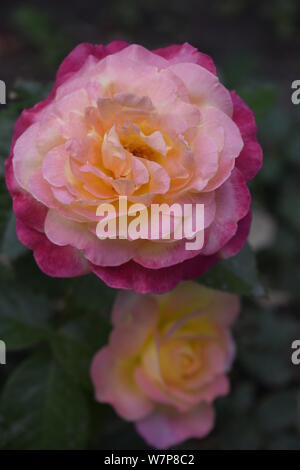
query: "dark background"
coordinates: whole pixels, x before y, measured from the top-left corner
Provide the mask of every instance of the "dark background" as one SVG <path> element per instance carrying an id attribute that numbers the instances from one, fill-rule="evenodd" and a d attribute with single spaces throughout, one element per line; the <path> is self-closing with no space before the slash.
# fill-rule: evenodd
<path id="1" fill-rule="evenodd" d="M 42 406 L 35 387 L 33 392 L 34 402 L 21 398 L 32 382 L 43 388 L 44 372 L 49 365 L 47 336 L 32 336 L 17 319 L 14 325 L 7 326 L 10 311 L 28 310 L 28 317 L 39 310 L 51 312 L 51 324 L 57 334 L 49 340 L 52 353 L 61 367 L 76 378 L 82 373 L 83 390 L 71 398 L 90 410 L 76 417 L 81 423 L 86 421 L 83 437 L 75 429 L 68 440 L 47 437 L 47 447 L 121 449 L 145 448 L 145 444 L 136 435 L 133 426 L 118 419 L 110 408 L 94 404 L 86 375 L 93 347 L 86 352 L 84 333 L 75 344 L 63 335 L 66 329 L 60 315 L 66 320 L 96 315 L 100 307 L 108 312 L 113 294 L 109 294 L 89 277 L 84 280 L 51 280 L 39 272 L 32 260 L 32 255 L 17 243 L 13 217 L 10 212 L 10 202 L 3 184 L 3 164 L 8 152 L 13 123 L 20 111 L 42 98 L 53 81 L 58 64 L 70 50 L 80 42 L 106 43 L 114 39 L 123 39 L 152 48 L 186 41 L 214 58 L 220 77 L 226 86 L 237 91 L 255 112 L 264 153 L 264 167 L 252 185 L 254 217 L 250 243 L 256 254 L 261 279 L 266 289 L 266 295 L 256 300 L 244 298 L 241 316 L 236 326 L 237 358 L 231 374 L 232 391 L 230 396 L 217 401 L 217 419 L 215 431 L 203 441 L 192 441 L 181 445 L 183 449 L 220 448 L 263 449 L 300 448 L 300 366 L 291 365 L 291 342 L 300 338 L 300 184 L 300 107 L 291 103 L 291 82 L 300 78 L 300 3 L 296 0 L 269 1 L 231 0 L 227 1 L 129 0 L 68 2 L 51 0 L 45 1 L 8 2 L 0 6 L 0 79 L 6 82 L 8 90 L 8 105 L 0 109 L 0 158 L 1 162 L 0 227 L 0 339 L 12 330 L 17 333 L 10 341 L 8 366 L 0 369 L 0 385 L 3 389 L 0 405 L 0 445 L 4 448 L 38 448 L 42 412 L 31 412 L 36 400 L 38 410 Z M 40 357 L 13 380 L 15 369 L 32 354 L 36 354 L 36 348 L 40 348 L 45 357 Z M 95 340 L 98 348 L 106 341 L 107 335 Z M 69 381 L 55 372 L 61 383 Z M 99 293 L 104 296 L 99 306 Z M 80 363 L 83 355 L 87 362 Z M 75 354 L 77 363 L 72 363 Z M 6 298 L 10 294 L 10 305 Z"/>

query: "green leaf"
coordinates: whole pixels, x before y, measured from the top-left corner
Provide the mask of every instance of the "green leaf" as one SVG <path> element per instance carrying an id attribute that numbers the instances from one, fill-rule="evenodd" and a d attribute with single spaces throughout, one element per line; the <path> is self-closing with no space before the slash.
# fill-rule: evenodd
<path id="1" fill-rule="evenodd" d="M 124 450 L 129 449 L 140 450 L 148 448 L 146 443 L 138 434 L 133 423 L 131 423 L 120 418 L 115 412 L 111 406 L 96 404 L 93 410 L 93 418 L 95 414 L 98 422 L 99 423 L 95 423 L 95 429 L 92 435 L 92 440 L 91 444 L 92 448 L 96 448 L 98 450 L 105 450 L 109 449 Z"/>
<path id="2" fill-rule="evenodd" d="M 3 447 L 7 449 L 80 449 L 85 447 L 88 438 L 90 421 L 89 410 L 85 396 L 75 383 L 64 373 L 62 369 L 50 360 L 47 354 L 43 353 L 30 358 L 22 363 L 9 378 L 3 391 L 0 404 L 0 414 L 2 426 L 5 431 Z"/>
<path id="3" fill-rule="evenodd" d="M 19 109 L 28 108 L 34 106 L 38 102 L 46 98 L 50 91 L 51 87 L 49 83 L 45 84 L 45 83 L 29 80 L 24 80 L 19 78 L 15 81 L 13 89 L 15 96 L 15 102 L 12 103 Z"/>
<path id="4" fill-rule="evenodd" d="M 274 107 L 268 114 L 263 116 L 260 120 L 259 125 L 260 133 L 264 142 L 266 146 L 276 149 L 278 148 L 278 144 L 281 144 L 288 135 L 289 131 L 291 127 L 291 118 L 289 114 L 281 107 Z"/>
<path id="5" fill-rule="evenodd" d="M 16 221 L 14 213 L 11 210 L 7 223 L 6 228 L 4 232 L 0 250 L 9 260 L 13 261 L 25 253 L 26 253 L 27 249 L 23 244 L 21 244 L 17 237 L 16 230 Z"/>
<path id="6" fill-rule="evenodd" d="M 265 184 L 276 184 L 281 179 L 282 173 L 284 170 L 284 161 L 281 156 L 276 151 L 268 152 L 267 148 L 264 154 L 264 161 L 263 166 L 258 176 L 259 179 Z M 253 182 L 254 186 L 257 180 Z"/>
<path id="7" fill-rule="evenodd" d="M 35 261 L 31 251 L 27 250 L 24 256 L 18 258 L 14 261 L 14 265 L 16 281 L 26 289 L 32 291 L 38 292 L 47 297 L 54 299 L 58 303 L 64 302 L 64 298 L 66 295 L 68 287 L 68 280 L 63 278 L 53 278 L 46 275 L 40 270 Z"/>
<path id="8" fill-rule="evenodd" d="M 240 414 L 242 415 L 236 415 L 234 419 L 230 419 L 225 423 L 223 425 L 220 431 L 218 446 L 221 450 L 239 449 L 240 450 L 255 450 L 261 448 L 261 437 L 255 417 L 248 415 Z"/>
<path id="9" fill-rule="evenodd" d="M 290 352 L 290 345 L 294 338 L 297 337 L 300 332 L 299 324 L 294 320 L 286 316 L 281 316 L 272 312 L 266 311 L 260 312 L 258 319 L 259 321 L 259 328 L 255 337 L 255 344 L 262 349 L 267 349 L 272 352 L 278 352 L 287 359 Z"/>
<path id="10" fill-rule="evenodd" d="M 288 183 L 283 189 L 279 202 L 279 213 L 290 226 L 300 232 L 300 220 L 295 211 L 295 207 L 299 207 L 300 201 L 300 191 L 298 181 L 295 179 L 291 178 Z"/>
<path id="11" fill-rule="evenodd" d="M 60 29 L 50 13 L 36 7 L 23 4 L 13 9 L 12 14 L 12 21 L 14 25 L 36 49 L 40 54 L 42 59 L 46 65 L 52 66 L 57 66 L 59 61 L 66 55 L 69 43 L 69 39 L 64 30 Z"/>
<path id="12" fill-rule="evenodd" d="M 242 295 L 249 296 L 264 296 L 264 289 L 258 278 L 254 254 L 247 243 L 242 250 L 235 256 L 229 259 L 220 262 L 206 274 L 197 281 L 208 286 L 209 287 Z"/>
<path id="13" fill-rule="evenodd" d="M 292 426 L 296 425 L 297 396 L 296 390 L 286 390 L 268 395 L 259 407 L 259 417 L 262 429 L 267 432 L 277 432 L 285 430 Z"/>
<path id="14" fill-rule="evenodd" d="M 14 113 L 11 112 L 11 109 L 5 108 L 7 109 L 2 110 L 0 114 L 0 176 L 2 177 L 4 174 L 4 160 L 8 157 L 9 151 L 15 118 Z"/>
<path id="15" fill-rule="evenodd" d="M 51 342 L 53 353 L 55 357 L 68 374 L 75 380 L 85 387 L 91 389 L 91 384 L 89 371 L 92 359 L 94 355 L 103 345 L 107 344 L 110 327 L 110 323 L 98 314 L 90 314 L 86 313 L 84 318 L 79 318 L 66 324 L 56 333 Z"/>
<path id="16" fill-rule="evenodd" d="M 109 287 L 93 274 L 92 274 L 79 278 L 70 280 L 70 286 L 72 299 L 76 306 L 90 312 L 98 313 L 99 312 L 110 312 L 117 291 Z"/>
<path id="17" fill-rule="evenodd" d="M 249 381 L 250 382 L 240 382 L 234 389 L 229 397 L 224 398 L 228 406 L 230 406 L 231 412 L 231 417 L 233 412 L 237 414 L 241 414 L 246 412 L 250 409 L 252 405 L 255 400 L 255 387 L 253 383 Z"/>
<path id="18" fill-rule="evenodd" d="M 254 112 L 256 119 L 266 115 L 271 109 L 275 103 L 277 97 L 278 91 L 274 85 L 275 84 L 264 84 L 256 85 L 252 84 L 251 86 L 248 86 L 242 89 L 241 93 L 240 93 L 242 97 Z"/>
<path id="19" fill-rule="evenodd" d="M 295 133 L 287 144 L 287 156 L 290 162 L 294 164 L 298 167 L 299 170 L 300 166 L 300 137 L 298 133 L 299 132 Z"/>
<path id="20" fill-rule="evenodd" d="M 224 65 L 224 80 L 226 85 L 229 89 L 233 89 L 237 90 L 239 94 L 245 82 L 249 82 L 249 77 L 253 76 L 257 67 L 257 62 L 255 56 L 247 54 L 243 50 L 243 54 L 235 53 L 228 59 Z M 243 99 L 244 97 L 243 93 L 242 95 Z"/>
<path id="21" fill-rule="evenodd" d="M 0 177 L 0 241 L 2 240 L 4 235 L 9 218 L 11 214 L 11 201 L 10 196 L 6 187 L 4 180 Z M 2 251 L 1 248 L 0 251 Z"/>
<path id="22" fill-rule="evenodd" d="M 16 350 L 33 346 L 48 337 L 51 332 L 50 327 L 50 306 L 49 302 L 46 298 L 18 287 L 14 284 L 4 283 L 0 292 L 0 338 L 5 341 L 8 350 Z"/>
<path id="23" fill-rule="evenodd" d="M 255 309 L 245 310 L 236 324 L 236 337 L 238 345 L 238 349 L 237 360 L 248 373 L 264 386 L 272 387 L 285 385 L 293 378 L 293 368 L 291 362 L 291 342 L 298 330 L 298 326 L 296 322 L 269 311 L 260 311 L 257 306 Z"/>
<path id="24" fill-rule="evenodd" d="M 262 384 L 270 387 L 283 385 L 289 382 L 292 378 L 293 372 L 289 364 L 286 359 L 278 354 L 269 354 L 264 351 L 247 350 L 239 354 L 238 358 L 241 363 L 251 374 L 254 377 Z"/>

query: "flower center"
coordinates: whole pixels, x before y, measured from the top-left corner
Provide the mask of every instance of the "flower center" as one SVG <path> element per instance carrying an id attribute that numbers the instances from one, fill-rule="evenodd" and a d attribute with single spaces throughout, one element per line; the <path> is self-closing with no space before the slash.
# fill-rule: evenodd
<path id="1" fill-rule="evenodd" d="M 160 365 L 162 374 L 167 384 L 174 385 L 179 385 L 185 380 L 191 378 L 201 370 L 202 366 L 201 354 L 198 354 L 198 350 L 194 348 L 192 344 L 184 340 L 174 339 L 161 346 L 160 353 Z"/>
<path id="2" fill-rule="evenodd" d="M 157 152 L 156 152 L 144 143 L 139 142 L 138 139 L 134 138 L 132 139 L 121 139 L 121 142 L 124 148 L 128 151 L 133 155 L 140 158 L 145 158 L 151 160 L 155 160 L 155 156 L 157 155 Z"/>

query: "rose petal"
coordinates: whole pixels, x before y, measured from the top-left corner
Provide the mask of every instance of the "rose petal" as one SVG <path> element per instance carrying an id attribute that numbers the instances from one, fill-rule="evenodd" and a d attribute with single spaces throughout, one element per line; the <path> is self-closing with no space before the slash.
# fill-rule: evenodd
<path id="1" fill-rule="evenodd" d="M 202 404 L 196 408 L 186 413 L 173 413 L 166 410 L 157 411 L 135 424 L 138 432 L 146 441 L 150 446 L 163 449 L 179 444 L 190 438 L 196 438 L 200 439 L 206 436 L 212 430 L 214 423 L 214 413 L 213 409 L 210 405 Z"/>

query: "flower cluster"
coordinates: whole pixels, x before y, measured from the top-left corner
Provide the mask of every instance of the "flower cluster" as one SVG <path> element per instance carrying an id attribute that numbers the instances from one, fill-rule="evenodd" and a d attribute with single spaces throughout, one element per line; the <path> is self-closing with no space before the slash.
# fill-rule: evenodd
<path id="1" fill-rule="evenodd" d="M 262 164 L 262 152 L 256 138 L 256 126 L 253 113 L 235 92 L 227 90 L 220 82 L 212 59 L 186 43 L 152 51 L 140 46 L 116 41 L 105 46 L 82 44 L 75 48 L 60 66 L 54 87 L 48 98 L 22 113 L 15 126 L 10 155 L 6 162 L 6 182 L 12 197 L 19 239 L 34 252 L 35 259 L 42 271 L 51 276 L 72 277 L 93 272 L 109 286 L 132 291 L 119 293 L 112 314 L 113 327 L 108 343 L 94 357 L 90 373 L 98 402 L 111 404 L 120 416 L 135 423 L 137 430 L 152 447 L 164 448 L 175 445 L 191 437 L 202 438 L 210 432 L 214 423 L 213 400 L 229 392 L 227 373 L 233 361 L 234 349 L 230 328 L 239 311 L 239 300 L 237 296 L 208 289 L 192 281 L 221 259 L 235 255 L 245 243 L 251 222 L 250 195 L 247 184 L 256 174 Z M 194 232 L 204 242 L 195 249 L 186 249 L 188 234 L 167 239 L 158 219 L 155 229 L 156 236 L 146 230 L 141 237 L 101 237 L 104 204 L 113 208 L 114 221 L 126 220 L 129 225 L 137 203 L 147 215 L 154 205 L 176 206 L 181 209 L 187 204 L 202 205 L 204 223 Z M 197 222 L 192 214 L 191 228 Z M 126 206 L 118 205 L 126 197 Z"/>

